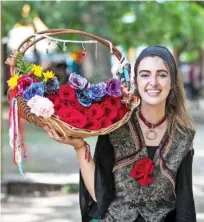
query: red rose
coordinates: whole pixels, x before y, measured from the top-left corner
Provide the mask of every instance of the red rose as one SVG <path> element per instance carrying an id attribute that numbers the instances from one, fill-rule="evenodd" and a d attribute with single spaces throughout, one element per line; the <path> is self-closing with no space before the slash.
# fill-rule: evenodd
<path id="1" fill-rule="evenodd" d="M 105 117 L 103 117 L 98 121 L 100 121 L 101 127 L 102 128 L 106 128 L 110 126 L 111 124 L 112 126 L 112 122 L 109 118 Z"/>
<path id="2" fill-rule="evenodd" d="M 78 111 L 70 107 L 64 107 L 60 108 L 58 112 L 58 116 L 59 116 L 61 120 L 73 126 L 78 128 L 82 128 L 86 125 L 87 121 L 87 117 Z"/>
<path id="3" fill-rule="evenodd" d="M 51 94 L 46 96 L 49 100 L 53 102 L 54 106 L 55 114 L 57 114 L 59 109 L 65 105 L 60 101 L 59 95 L 55 94 Z"/>
<path id="4" fill-rule="evenodd" d="M 59 89 L 59 96 L 61 100 L 66 102 L 69 101 L 74 100 L 75 98 L 75 92 L 76 92 L 74 88 L 73 88 L 67 84 L 63 84 L 65 85 L 61 85 Z"/>
<path id="5" fill-rule="evenodd" d="M 92 104 L 90 108 L 88 110 L 88 118 L 90 119 L 94 118 L 92 119 L 97 119 L 101 118 L 104 114 L 104 110 L 102 109 L 101 105 L 100 105 L 96 103 L 94 104 Z"/>
<path id="6" fill-rule="evenodd" d="M 104 115 L 111 120 L 113 120 L 117 117 L 118 111 L 116 107 L 114 107 L 110 102 L 109 104 L 106 100 L 106 102 L 102 103 L 102 107 L 104 111 Z"/>
<path id="7" fill-rule="evenodd" d="M 70 125 L 75 126 L 73 127 L 80 128 L 81 129 L 85 127 L 87 121 L 86 116 L 85 116 L 79 112 L 81 114 L 81 118 L 80 116 L 78 117 L 73 117 L 70 122 Z"/>
<path id="8" fill-rule="evenodd" d="M 67 102 L 67 106 L 69 107 L 70 106 L 75 109 L 80 110 L 82 107 L 83 106 L 79 103 L 77 98 L 75 97 L 74 99 Z"/>
<path id="9" fill-rule="evenodd" d="M 154 182 L 155 179 L 154 179 L 152 175 L 155 167 L 155 165 L 154 163 L 150 158 L 146 157 L 147 158 L 143 158 L 136 162 L 133 168 L 130 173 L 130 174 L 133 178 L 137 179 L 139 184 L 142 186 L 146 186 Z"/>
<path id="10" fill-rule="evenodd" d="M 76 97 L 74 99 L 69 101 L 65 103 L 64 103 L 66 107 L 70 107 L 74 109 L 79 111 L 80 112 L 85 115 L 87 115 L 87 113 L 89 109 L 90 108 L 85 107 L 81 105 Z"/>
<path id="11" fill-rule="evenodd" d="M 73 109 L 72 109 L 65 107 L 60 107 L 58 111 L 58 115 L 60 118 L 62 120 L 66 122 L 68 122 L 69 118 L 70 120 L 71 114 L 71 113 Z"/>
<path id="12" fill-rule="evenodd" d="M 118 119 L 115 121 L 118 121 L 122 119 L 128 111 L 128 108 L 124 105 L 122 104 L 121 108 L 118 110 L 118 115 L 116 119 Z"/>
<path id="13" fill-rule="evenodd" d="M 78 108 L 77 106 L 77 110 L 83 114 L 88 117 L 89 108 L 83 106 L 79 106 Z"/>
<path id="14" fill-rule="evenodd" d="M 85 127 L 86 129 L 93 130 L 97 130 L 101 128 L 101 124 L 99 120 L 93 119 L 88 119 L 87 123 Z"/>
<path id="15" fill-rule="evenodd" d="M 60 97 L 56 94 L 51 94 L 46 96 L 49 100 L 53 102 L 54 105 L 55 101 L 56 100 Z"/>
<path id="16" fill-rule="evenodd" d="M 61 101 L 59 97 L 55 99 L 57 100 L 54 101 L 54 109 L 57 113 L 58 112 L 60 108 L 65 108 L 66 106 L 66 104 L 65 104 Z"/>
<path id="17" fill-rule="evenodd" d="M 78 101 L 76 99 L 68 101 L 67 106 L 72 106 L 70 107 L 76 108 L 80 105 Z"/>
<path id="18" fill-rule="evenodd" d="M 121 104 L 121 99 L 118 97 L 106 96 L 105 101 L 106 102 L 111 103 L 114 107 L 119 108 L 120 108 L 122 103 Z"/>

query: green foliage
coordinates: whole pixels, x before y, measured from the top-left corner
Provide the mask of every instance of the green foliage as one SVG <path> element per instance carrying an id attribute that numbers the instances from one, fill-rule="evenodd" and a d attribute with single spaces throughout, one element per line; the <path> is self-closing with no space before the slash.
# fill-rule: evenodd
<path id="1" fill-rule="evenodd" d="M 64 193 L 78 193 L 79 191 L 79 185 L 73 184 L 68 184 L 70 185 L 66 185 L 62 187 L 61 191 Z"/>
<path id="2" fill-rule="evenodd" d="M 201 57 L 201 51 L 200 54 L 198 50 L 190 50 L 192 51 L 184 52 L 182 55 L 181 62 L 189 62 L 189 63 L 193 61 L 199 61 L 199 60 Z"/>
<path id="3" fill-rule="evenodd" d="M 23 59 L 23 55 L 20 51 L 17 56 L 17 68 L 18 72 L 25 75 L 32 71 L 32 65 Z"/>
<path id="4" fill-rule="evenodd" d="M 124 48 L 135 47 L 143 45 L 161 44 L 173 47 L 177 52 L 178 56 L 184 51 L 194 50 L 199 51 L 203 42 L 204 36 L 204 28 L 203 24 L 204 18 L 204 6 L 198 2 L 190 1 L 167 1 L 160 3 L 153 1 L 68 1 L 23 1 L 17 2 L 3 1 L 2 5 L 3 7 L 2 14 L 3 22 L 3 36 L 7 35 L 9 30 L 17 23 L 25 24 L 32 23 L 33 18 L 37 16 L 51 29 L 56 28 L 67 28 L 83 30 L 95 34 L 112 41 L 114 45 L 123 44 Z M 32 8 L 28 17 L 24 19 L 21 15 L 22 6 L 27 3 Z M 128 15 L 134 17 L 135 22 L 124 22 L 123 18 Z M 77 39 L 78 36 L 70 35 L 68 39 Z"/>

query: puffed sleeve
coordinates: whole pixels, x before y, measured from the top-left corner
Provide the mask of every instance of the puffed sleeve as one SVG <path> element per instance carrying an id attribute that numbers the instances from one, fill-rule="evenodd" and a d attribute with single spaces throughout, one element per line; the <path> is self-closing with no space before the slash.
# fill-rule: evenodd
<path id="1" fill-rule="evenodd" d="M 191 150 L 184 159 L 181 164 L 177 173 L 176 192 L 177 197 L 176 198 L 176 222 L 196 222 L 196 216 L 194 200 L 193 194 L 192 181 L 192 166 L 193 160 L 194 150 Z"/>
<path id="2" fill-rule="evenodd" d="M 103 216 L 112 200 L 114 196 L 114 181 L 112 172 L 114 161 L 114 153 L 113 148 L 109 140 L 109 135 L 103 135 L 98 137 L 94 155 L 95 169 L 95 190 L 96 202 L 94 202 L 92 198 L 88 192 L 85 185 L 82 177 L 80 173 L 80 205 L 82 217 L 82 222 L 87 220 L 83 218 L 89 218 L 90 214 L 94 216 L 99 218 Z"/>

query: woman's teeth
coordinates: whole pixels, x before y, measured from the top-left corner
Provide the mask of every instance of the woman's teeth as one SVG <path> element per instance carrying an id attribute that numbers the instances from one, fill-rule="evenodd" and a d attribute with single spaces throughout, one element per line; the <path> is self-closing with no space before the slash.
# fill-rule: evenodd
<path id="1" fill-rule="evenodd" d="M 160 94 L 161 90 L 147 90 L 147 94 L 150 96 L 156 96 Z"/>

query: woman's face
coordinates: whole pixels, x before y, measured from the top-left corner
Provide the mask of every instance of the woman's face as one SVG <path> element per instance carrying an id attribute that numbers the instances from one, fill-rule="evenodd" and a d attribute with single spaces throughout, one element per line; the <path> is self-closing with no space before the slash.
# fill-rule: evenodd
<path id="1" fill-rule="evenodd" d="M 151 105 L 156 105 L 164 103 L 163 104 L 165 105 L 167 97 L 171 88 L 171 78 L 170 73 L 168 68 L 160 57 L 154 56 L 156 57 L 144 57 L 139 64 L 137 72 L 137 85 L 139 93 L 141 97 L 142 103 L 145 103 Z"/>

